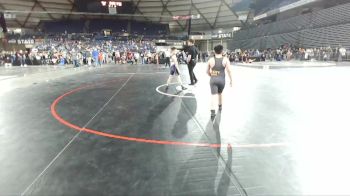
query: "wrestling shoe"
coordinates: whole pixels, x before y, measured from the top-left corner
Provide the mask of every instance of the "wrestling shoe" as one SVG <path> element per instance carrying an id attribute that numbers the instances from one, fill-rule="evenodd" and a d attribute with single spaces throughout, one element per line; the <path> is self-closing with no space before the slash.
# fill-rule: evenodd
<path id="1" fill-rule="evenodd" d="M 214 120 L 216 115 L 215 110 L 211 110 L 211 120 Z"/>
<path id="2" fill-rule="evenodd" d="M 218 108 L 221 113 L 222 110 L 222 105 L 218 105 L 220 106 Z"/>

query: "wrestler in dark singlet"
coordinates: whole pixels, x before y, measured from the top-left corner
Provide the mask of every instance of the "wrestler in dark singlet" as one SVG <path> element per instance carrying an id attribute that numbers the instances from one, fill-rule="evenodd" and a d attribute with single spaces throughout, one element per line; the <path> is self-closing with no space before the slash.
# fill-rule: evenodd
<path id="1" fill-rule="evenodd" d="M 232 86 L 232 79 L 231 72 L 230 63 L 228 58 L 223 56 L 223 45 L 219 45 L 214 48 L 215 54 L 215 56 L 208 61 L 208 67 L 207 72 L 210 77 L 210 85 L 212 97 L 212 101 L 211 116 L 213 119 L 216 115 L 216 101 L 218 100 L 219 111 L 223 110 L 222 109 L 222 94 L 225 87 L 225 71 L 227 71 L 230 81 L 230 86 Z"/>
<path id="2" fill-rule="evenodd" d="M 215 61 L 215 63 L 214 67 L 211 68 L 211 76 L 210 83 L 211 91 L 212 95 L 219 94 L 220 94 L 223 92 L 225 85 L 225 67 L 223 64 L 223 58 L 218 58 L 214 57 Z"/>

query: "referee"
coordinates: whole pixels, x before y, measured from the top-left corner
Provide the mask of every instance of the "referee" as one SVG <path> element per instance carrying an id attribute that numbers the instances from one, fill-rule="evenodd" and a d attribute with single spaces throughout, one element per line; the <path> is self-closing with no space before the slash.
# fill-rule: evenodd
<path id="1" fill-rule="evenodd" d="M 194 41 L 193 39 L 189 39 L 188 42 L 188 47 L 187 52 L 188 54 L 187 59 L 187 63 L 189 71 L 190 78 L 191 82 L 189 85 L 195 85 L 198 81 L 193 71 L 195 66 L 196 66 L 197 61 L 197 57 L 198 53 L 197 54 L 197 49 L 194 45 Z"/>

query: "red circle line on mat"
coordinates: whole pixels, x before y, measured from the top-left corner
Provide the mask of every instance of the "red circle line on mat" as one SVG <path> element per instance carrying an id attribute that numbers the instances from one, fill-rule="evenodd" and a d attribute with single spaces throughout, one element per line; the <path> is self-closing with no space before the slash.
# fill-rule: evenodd
<path id="1" fill-rule="evenodd" d="M 179 141 L 157 140 L 153 140 L 144 138 L 140 138 L 130 137 L 114 134 L 107 133 L 95 130 L 89 128 L 81 127 L 66 120 L 59 115 L 56 110 L 57 105 L 65 98 L 84 89 L 97 86 L 98 85 L 88 85 L 76 88 L 67 92 L 55 99 L 51 106 L 51 113 L 56 120 L 62 124 L 68 127 L 77 131 L 81 131 L 87 133 L 119 140 L 123 140 L 135 142 L 155 144 L 164 145 L 190 146 L 199 147 L 204 147 L 219 148 L 225 145 L 221 144 L 199 143 L 183 142 Z M 259 148 L 280 147 L 284 147 L 288 145 L 287 143 L 271 143 L 267 144 L 242 144 L 232 145 L 232 147 L 237 148 Z"/>

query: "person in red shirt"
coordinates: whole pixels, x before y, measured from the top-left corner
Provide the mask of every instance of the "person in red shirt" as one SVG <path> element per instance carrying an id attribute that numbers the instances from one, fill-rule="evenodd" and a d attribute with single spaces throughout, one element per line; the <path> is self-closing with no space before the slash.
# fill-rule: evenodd
<path id="1" fill-rule="evenodd" d="M 98 55 L 98 65 L 101 67 L 102 66 L 103 56 L 102 52 L 100 51 Z"/>

